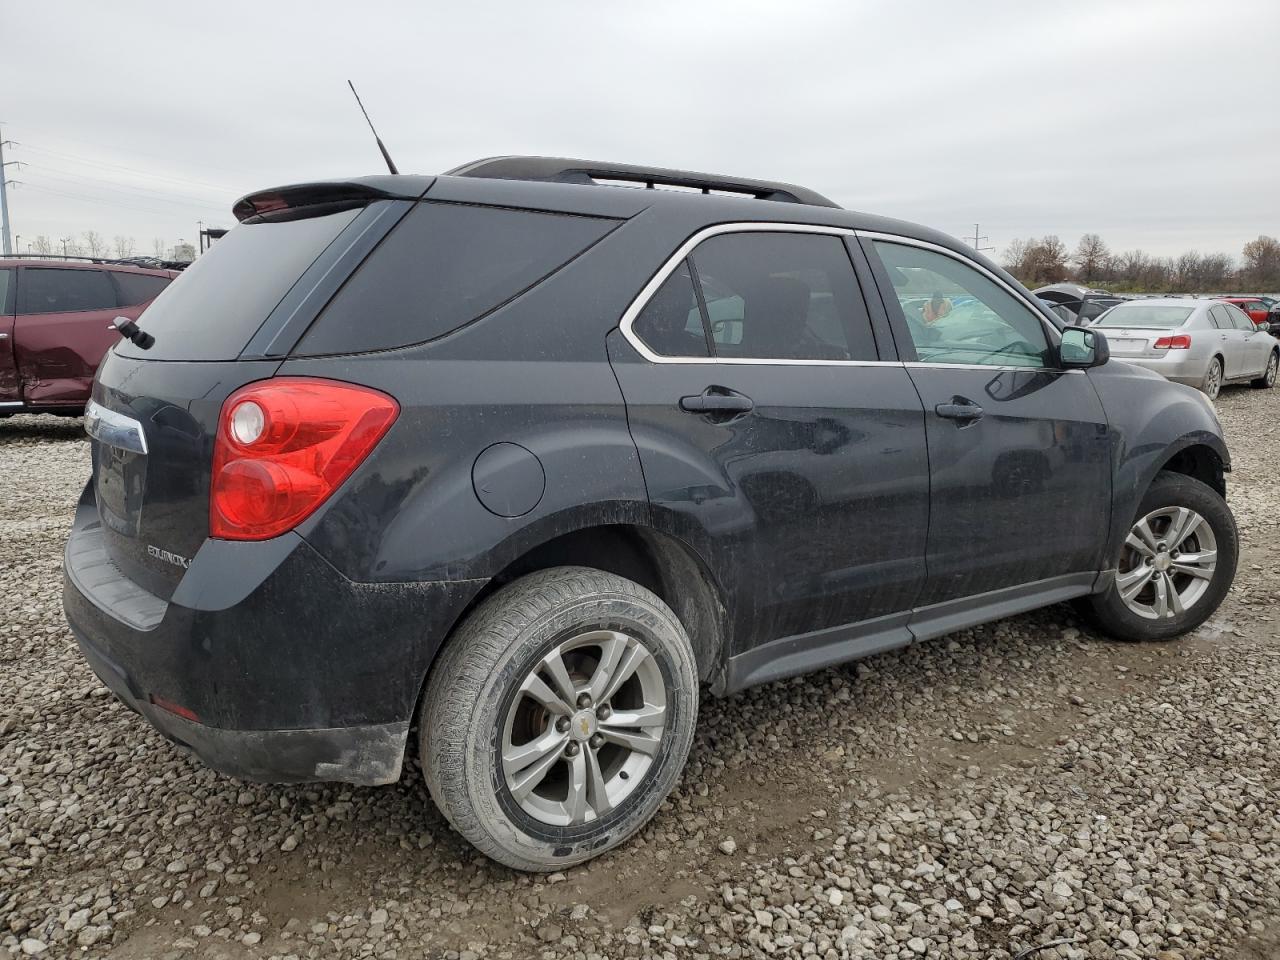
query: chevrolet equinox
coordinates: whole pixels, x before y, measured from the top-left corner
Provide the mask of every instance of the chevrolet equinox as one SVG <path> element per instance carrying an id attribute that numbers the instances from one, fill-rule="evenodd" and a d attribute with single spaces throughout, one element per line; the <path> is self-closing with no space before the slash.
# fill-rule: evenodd
<path id="1" fill-rule="evenodd" d="M 507 156 L 472 163 L 437 177 L 385 176 L 268 189 L 237 201 L 239 225 L 168 287 L 139 320 L 147 336 L 118 341 L 99 369 L 86 415 L 94 471 L 79 503 L 65 557 L 65 611 L 86 659 L 110 690 L 162 732 L 228 775 L 266 781 L 396 782 L 412 733 L 431 795 L 454 828 L 488 856 L 522 870 L 557 870 L 618 846 L 650 819 L 677 780 L 691 744 L 701 690 L 717 696 L 1070 599 L 1103 631 L 1122 640 L 1167 640 L 1197 627 L 1216 609 L 1233 580 L 1238 538 L 1224 496 L 1229 457 L 1211 402 L 1193 390 L 1110 358 L 1104 334 L 1080 327 L 1059 332 L 1038 300 L 982 255 L 931 229 L 847 210 L 794 185 L 633 166 Z"/>

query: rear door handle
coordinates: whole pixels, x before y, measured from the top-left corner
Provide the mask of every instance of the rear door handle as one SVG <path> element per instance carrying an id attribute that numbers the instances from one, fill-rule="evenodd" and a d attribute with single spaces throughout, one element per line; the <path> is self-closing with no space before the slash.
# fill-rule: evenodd
<path id="1" fill-rule="evenodd" d="M 955 397 L 951 403 L 940 403 L 935 406 L 935 412 L 939 417 L 958 421 L 962 423 L 972 422 L 981 418 L 984 414 L 983 408 L 977 404 L 962 397 Z"/>
<path id="2" fill-rule="evenodd" d="M 681 397 L 679 405 L 683 411 L 707 415 L 744 414 L 750 412 L 754 406 L 753 401 L 745 395 L 718 387 L 709 387 L 701 394 Z"/>

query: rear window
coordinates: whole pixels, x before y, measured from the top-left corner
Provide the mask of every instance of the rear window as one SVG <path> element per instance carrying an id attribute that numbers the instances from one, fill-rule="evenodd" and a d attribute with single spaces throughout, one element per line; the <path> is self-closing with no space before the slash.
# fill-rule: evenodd
<path id="1" fill-rule="evenodd" d="M 145 359 L 172 360 L 233 360 L 301 275 L 360 212 L 354 209 L 324 216 L 236 226 L 193 263 L 149 305 L 139 325 L 155 336 L 155 344 L 145 352 L 124 339 L 116 346 L 117 352 Z"/>
<path id="2" fill-rule="evenodd" d="M 1120 304 L 1097 320 L 1094 326 L 1103 327 L 1131 327 L 1155 329 L 1169 329 L 1181 326 L 1191 315 L 1193 308 L 1187 307 L 1152 305 Z"/>
<path id="3" fill-rule="evenodd" d="M 100 270 L 45 268 L 28 268 L 24 270 L 18 314 L 40 314 L 115 309 L 117 297 L 107 272 Z"/>
<path id="4" fill-rule="evenodd" d="M 494 310 L 541 281 L 604 236 L 617 224 L 615 220 L 471 205 L 422 202 L 394 229 L 345 285 L 304 336 L 293 354 L 314 355 L 363 352 L 401 347 L 438 338 Z"/>
<path id="5" fill-rule="evenodd" d="M 168 286 L 171 278 L 121 272 L 114 272 L 113 275 L 120 293 L 120 306 L 131 306 L 147 302 L 153 299 Z"/>

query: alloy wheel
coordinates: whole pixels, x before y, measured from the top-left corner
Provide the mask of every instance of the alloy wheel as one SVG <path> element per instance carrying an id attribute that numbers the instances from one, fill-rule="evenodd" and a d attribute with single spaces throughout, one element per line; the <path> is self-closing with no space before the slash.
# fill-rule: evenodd
<path id="1" fill-rule="evenodd" d="M 582 824 L 605 817 L 633 794 L 655 761 L 667 722 L 667 697 L 662 671 L 653 655 L 639 639 L 615 630 L 590 630 L 560 643 L 546 654 L 524 678 L 506 713 L 502 731 L 500 765 L 507 792 L 525 814 L 544 824 L 563 827 Z"/>
<path id="2" fill-rule="evenodd" d="M 1207 396 L 1212 400 L 1216 400 L 1220 392 L 1222 379 L 1222 368 L 1220 363 L 1214 359 L 1206 377 L 1204 391 Z"/>
<path id="3" fill-rule="evenodd" d="M 1217 543 L 1210 525 L 1199 513 L 1186 507 L 1170 506 L 1151 511 L 1134 524 L 1126 540 L 1126 547 L 1117 573 L 1116 584 L 1120 597 L 1130 611 L 1146 619 L 1166 619 L 1181 615 L 1200 601 L 1210 586 L 1217 564 Z"/>
<path id="4" fill-rule="evenodd" d="M 1280 366 L 1280 357 L 1277 353 L 1273 352 L 1270 357 L 1264 376 L 1266 385 L 1269 387 L 1274 386 L 1277 376 L 1277 371 Z"/>

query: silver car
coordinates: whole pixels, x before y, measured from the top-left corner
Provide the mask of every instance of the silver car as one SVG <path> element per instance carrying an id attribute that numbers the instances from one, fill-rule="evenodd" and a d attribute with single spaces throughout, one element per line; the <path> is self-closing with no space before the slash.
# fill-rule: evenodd
<path id="1" fill-rule="evenodd" d="M 1280 344 L 1267 332 L 1269 325 L 1256 326 L 1245 313 L 1228 303 L 1177 298 L 1159 298 L 1119 303 L 1091 325 L 1104 331 L 1113 357 L 1157 371 L 1168 379 L 1196 387 L 1213 399 L 1225 383 L 1247 381 L 1260 388 L 1274 386 L 1280 361 Z"/>

